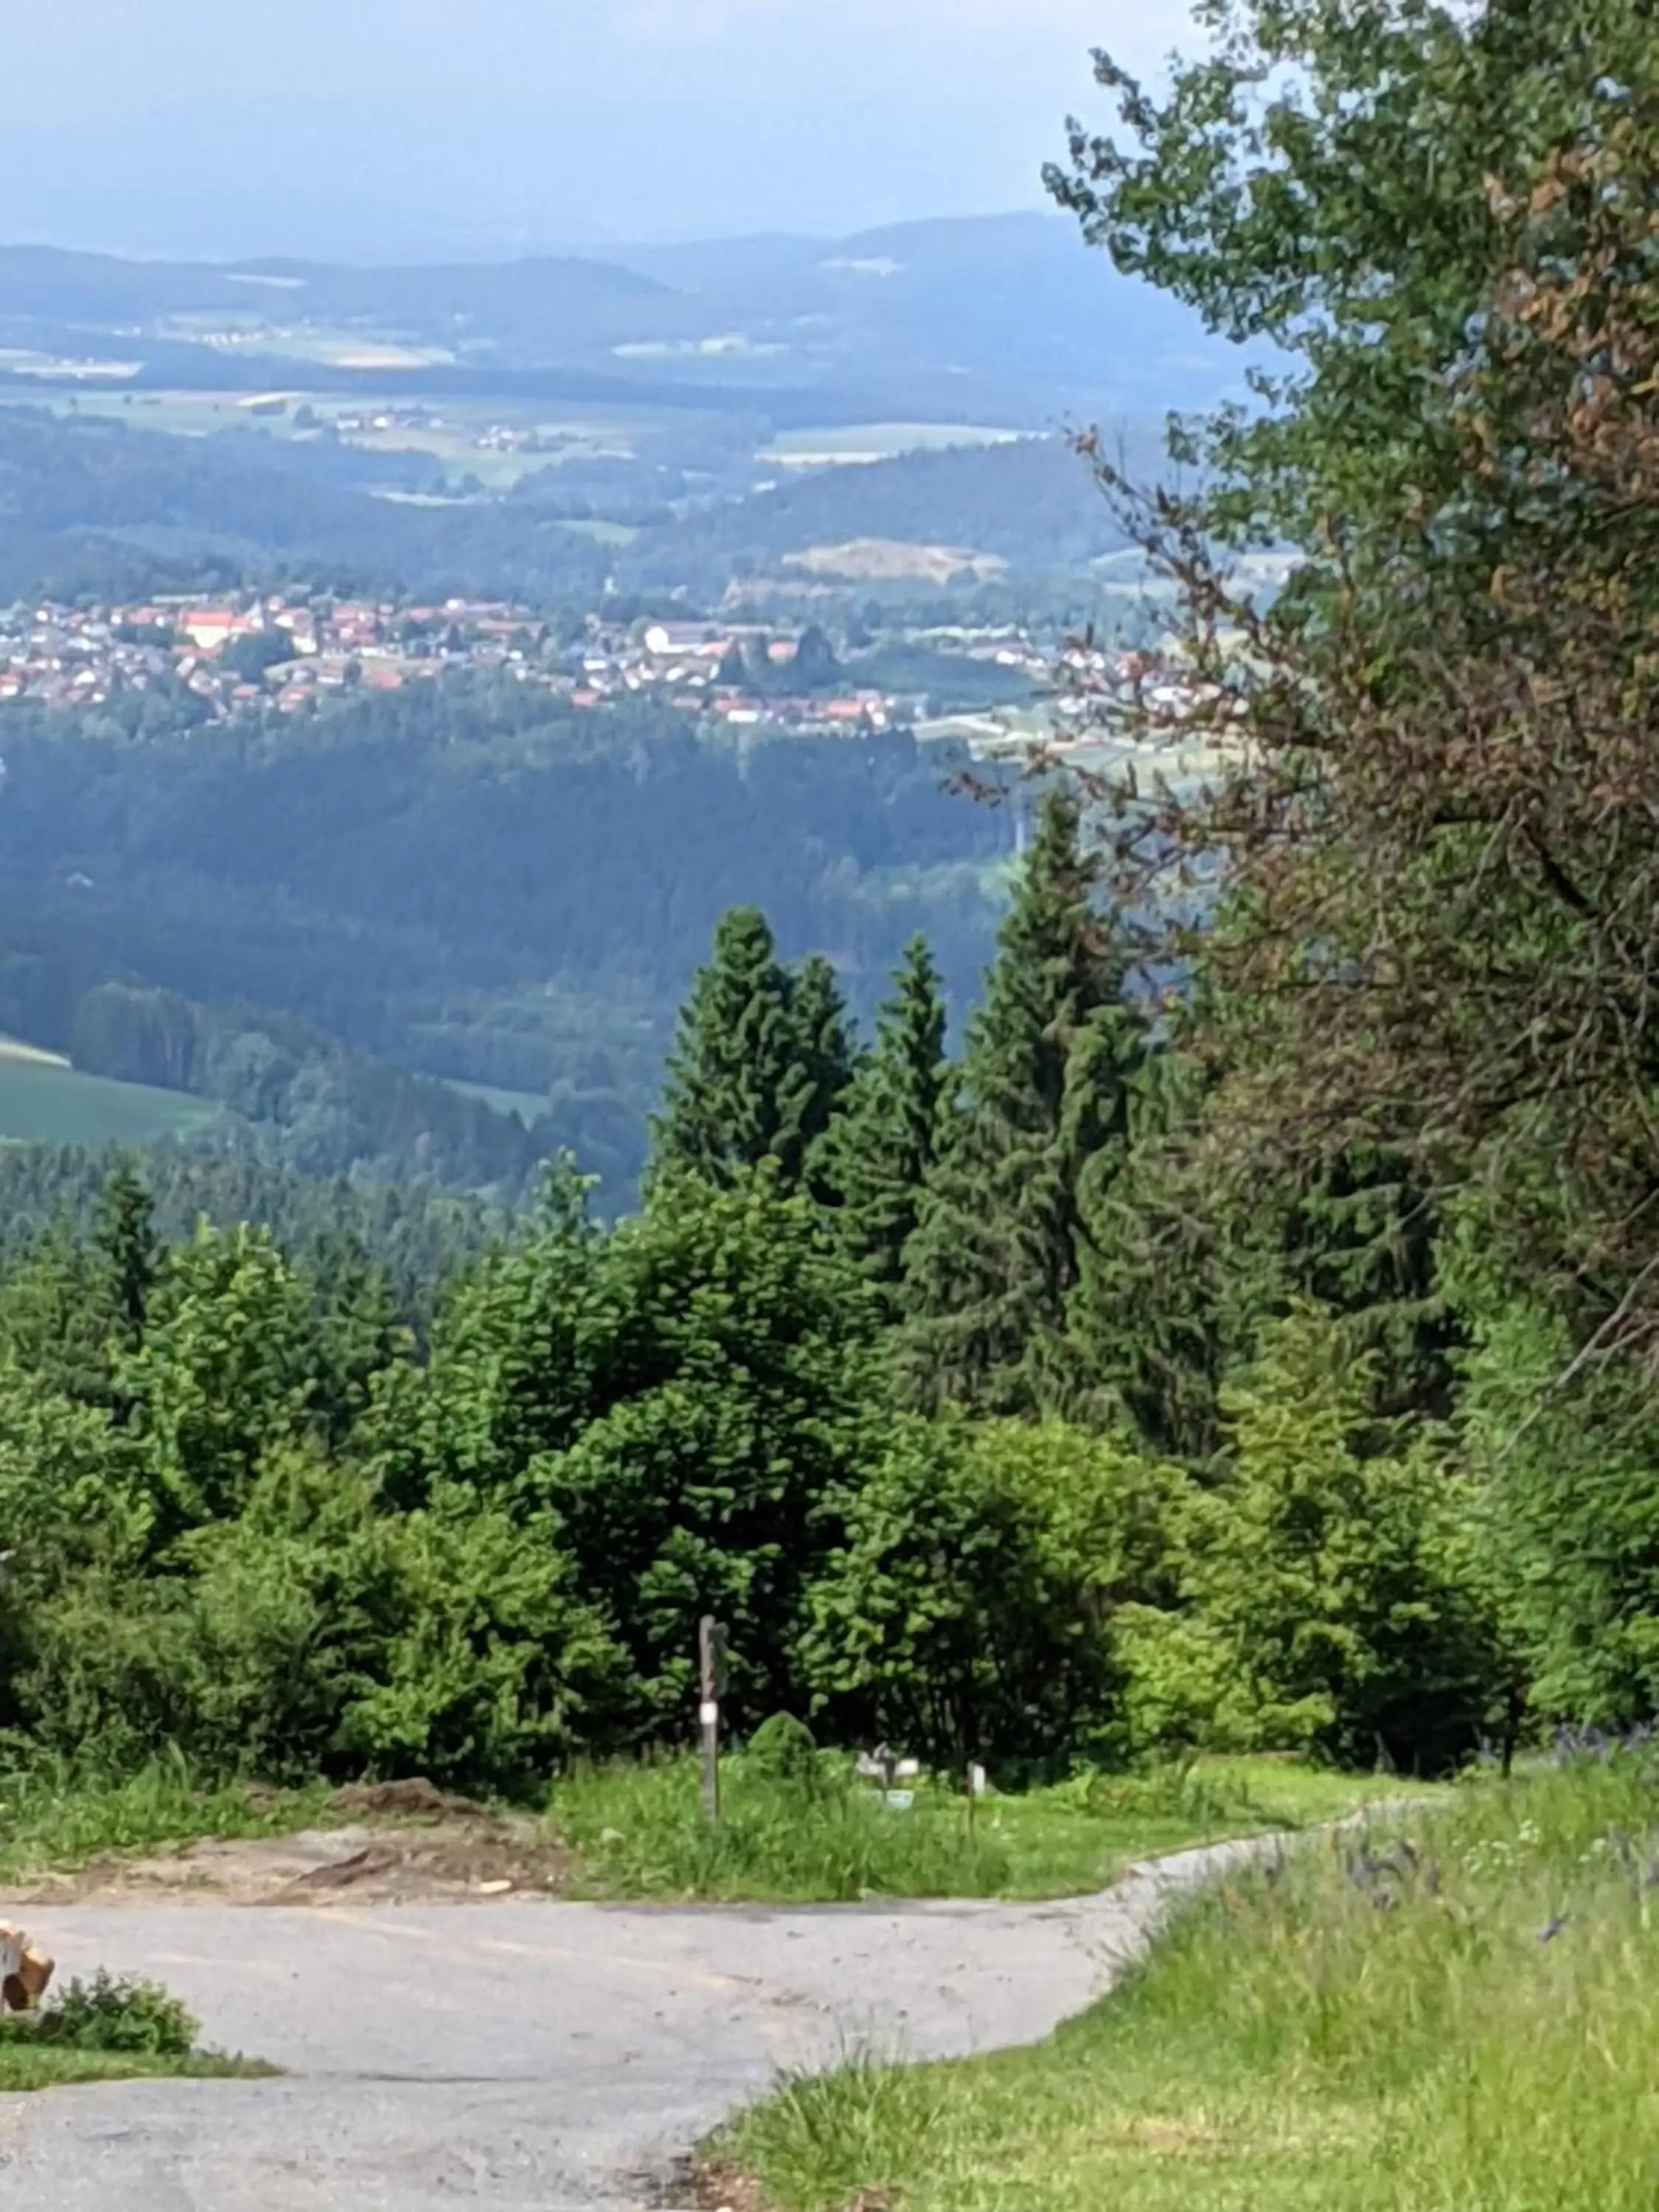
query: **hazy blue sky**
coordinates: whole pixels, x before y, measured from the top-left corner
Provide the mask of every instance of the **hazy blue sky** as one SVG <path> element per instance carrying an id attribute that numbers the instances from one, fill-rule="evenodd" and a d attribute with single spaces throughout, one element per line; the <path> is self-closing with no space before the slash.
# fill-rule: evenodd
<path id="1" fill-rule="evenodd" d="M 6 122 L 0 125 L 0 235 L 156 252 L 315 251 L 331 232 L 341 252 L 460 250 L 794 227 L 836 233 L 917 216 L 1036 205 L 1041 161 L 1060 150 L 1067 110 L 1096 113 L 1087 52 L 1103 43 L 1149 68 L 1187 29 L 1185 0 L 289 0 L 261 10 L 209 0 L 61 0 L 6 11 Z"/>

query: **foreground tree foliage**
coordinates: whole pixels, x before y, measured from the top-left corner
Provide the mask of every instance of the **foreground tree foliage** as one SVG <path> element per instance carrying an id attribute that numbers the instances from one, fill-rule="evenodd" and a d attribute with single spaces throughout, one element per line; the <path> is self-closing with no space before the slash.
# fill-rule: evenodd
<path id="1" fill-rule="evenodd" d="M 1659 883 L 1656 865 L 1655 538 L 1659 524 L 1659 21 L 1633 0 L 1451 8 L 1421 0 L 1239 2 L 1201 10 L 1214 45 L 1156 98 L 1102 58 L 1125 128 L 1115 141 L 1079 131 L 1054 185 L 1092 238 L 1231 331 L 1280 349 L 1255 407 L 1193 428 L 1181 444 L 1212 471 L 1194 495 L 1142 494 L 1103 463 L 1099 472 L 1177 590 L 1191 690 L 1221 743 L 1204 781 L 1094 787 L 1120 896 L 1140 920 L 1142 958 L 1203 975 L 1190 1042 L 1204 1078 L 1183 1153 L 1226 1213 L 1275 1183 L 1297 1194 L 1291 1282 L 1341 1308 L 1389 1366 L 1382 1401 L 1449 1425 L 1423 1436 L 1473 1478 L 1512 1707 L 1602 1720 L 1650 1717 L 1659 1277 L 1653 1261 Z M 1299 556 L 1277 595 L 1254 592 L 1235 556 L 1272 544 Z M 1148 692 L 1133 718 L 1154 744 L 1177 734 Z"/>
<path id="2" fill-rule="evenodd" d="M 1658 1310 L 1648 1255 L 1659 1160 L 1653 1141 L 1651 980 L 1659 955 L 1652 650 L 1659 332 L 1652 205 L 1659 168 L 1658 35 L 1650 10 L 1618 0 L 1473 9 L 1310 0 L 1306 6 L 1223 9 L 1230 40 L 1159 106 L 1103 63 L 1140 152 L 1079 140 L 1063 190 L 1097 237 L 1229 326 L 1274 337 L 1291 360 L 1260 414 L 1212 427 L 1218 488 L 1139 502 L 1141 535 L 1182 584 L 1194 683 L 1234 744 L 1224 771 L 1124 821 L 1115 857 L 1143 893 L 1176 873 L 1228 884 L 1210 921 L 1172 931 L 1212 979 L 1234 1127 L 1327 1158 L 1343 1144 L 1407 1147 L 1428 1190 L 1481 1175 L 1503 1197 L 1493 1219 L 1517 1267 L 1612 1339 L 1635 1343 Z M 1292 535 L 1306 557 L 1283 594 L 1264 607 L 1228 579 L 1214 549 Z"/>

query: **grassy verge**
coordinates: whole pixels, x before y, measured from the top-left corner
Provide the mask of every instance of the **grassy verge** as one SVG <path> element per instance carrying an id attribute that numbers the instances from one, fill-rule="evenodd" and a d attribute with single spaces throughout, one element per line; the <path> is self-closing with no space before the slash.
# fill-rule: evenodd
<path id="1" fill-rule="evenodd" d="M 1095 2203 L 1178 2212 L 1652 2212 L 1659 2170 L 1659 1761 L 1626 1755 L 1471 1790 L 1433 1821 L 1382 1820 L 1374 1833 L 1314 1840 L 1285 1864 L 1237 1879 L 1191 1906 L 1145 1968 L 1045 2046 L 964 2064 L 904 2071 L 866 2060 L 819 2080 L 794 2081 L 738 2123 L 713 2154 L 750 2176 L 782 2212 L 897 2203 L 907 2212 L 1054 2212 Z"/>
<path id="2" fill-rule="evenodd" d="M 27 2094 L 59 2087 L 142 2078 L 228 2079 L 272 2078 L 276 2069 L 251 2060 L 205 2054 L 177 2057 L 148 2054 L 84 2052 L 40 2046 L 0 2045 L 0 2094 Z"/>
<path id="3" fill-rule="evenodd" d="M 873 1895 L 1045 1898 L 1105 1887 L 1136 1861 L 1219 1838 L 1321 1824 L 1352 1812 L 1375 1797 L 1414 1790 L 1388 1778 L 1338 1776 L 1273 1759 L 1212 1760 L 1152 1776 L 1100 1777 L 981 1802 L 971 1818 L 963 1798 L 921 1784 L 908 1811 L 892 1811 L 854 1778 L 845 1763 L 825 1755 L 813 1788 L 752 1775 L 740 1757 L 724 1763 L 722 1822 L 713 1830 L 701 1818 L 695 1761 L 604 1767 L 574 1777 L 554 1790 L 549 1816 L 579 1855 L 582 1892 L 615 1899 L 678 1897 L 782 1902 L 845 1901 Z"/>
<path id="4" fill-rule="evenodd" d="M 723 1762 L 723 1820 L 712 1831 L 702 1818 L 696 1761 L 618 1762 L 581 1771 L 558 1784 L 549 1796 L 547 1824 L 577 1855 L 573 1893 L 596 1898 L 827 1902 L 873 1896 L 1045 1898 L 1105 1887 L 1136 1861 L 1224 1837 L 1320 1825 L 1352 1812 L 1371 1798 L 1414 1790 L 1389 1778 L 1341 1776 L 1276 1759 L 1211 1760 L 1148 1776 L 1097 1777 L 981 1802 L 971 1818 L 963 1799 L 933 1784 L 918 1785 L 909 1810 L 892 1811 L 836 1754 L 822 1754 L 811 1787 L 756 1774 L 740 1756 Z M 183 1760 L 163 1760 L 122 1780 L 39 1765 L 0 1773 L 0 1885 L 70 1872 L 111 1856 L 153 1854 L 206 1838 L 253 1838 L 336 1824 L 344 1818 L 325 1783 L 289 1791 L 201 1781 Z"/>
<path id="5" fill-rule="evenodd" d="M 124 1779 L 107 1779 L 44 1764 L 0 1773 L 0 1881 L 17 1880 L 49 1871 L 70 1871 L 110 1853 L 145 1853 L 209 1837 L 252 1837 L 285 1833 L 326 1820 L 330 1791 L 325 1784 L 303 1790 L 282 1791 L 201 1782 L 182 1760 L 157 1762 Z"/>
<path id="6" fill-rule="evenodd" d="M 91 1984 L 73 1980 L 38 2012 L 0 2015 L 0 2094 L 27 2092 L 72 2084 L 142 2077 L 194 2078 L 268 2077 L 275 2070 L 255 2062 L 199 2051 L 195 2045 L 199 2025 L 182 2003 L 157 1984 L 100 1974 Z"/>

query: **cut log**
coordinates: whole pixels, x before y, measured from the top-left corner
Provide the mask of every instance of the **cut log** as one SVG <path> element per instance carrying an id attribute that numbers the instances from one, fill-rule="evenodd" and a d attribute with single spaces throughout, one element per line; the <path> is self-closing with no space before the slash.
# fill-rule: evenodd
<path id="1" fill-rule="evenodd" d="M 25 2012 L 33 2009 L 50 1984 L 55 1971 L 55 1960 L 33 1943 L 23 1930 L 11 1923 L 0 1923 L 0 2011 Z"/>

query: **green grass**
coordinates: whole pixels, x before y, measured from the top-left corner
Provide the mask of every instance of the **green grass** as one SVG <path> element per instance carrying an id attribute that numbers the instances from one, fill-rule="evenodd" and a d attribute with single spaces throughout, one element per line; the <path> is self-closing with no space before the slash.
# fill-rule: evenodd
<path id="1" fill-rule="evenodd" d="M 282 1834 L 326 1822 L 330 1789 L 322 1783 L 303 1790 L 251 1790 L 246 1785 L 204 1784 L 181 1759 L 159 1761 L 124 1779 L 106 1779 L 42 1763 L 0 1774 L 0 1881 L 71 1870 L 111 1853 L 143 1854 L 210 1837 L 241 1838 Z"/>
<path id="2" fill-rule="evenodd" d="M 1103 1777 L 989 1802 L 989 1826 L 1010 1856 L 1010 1875 L 1000 1893 L 1014 1898 L 1036 1899 L 1084 1893 L 1109 1886 L 1135 1863 L 1224 1838 L 1316 1827 L 1345 1819 L 1378 1800 L 1437 1799 L 1445 1793 L 1384 1775 L 1344 1774 L 1274 1758 L 1202 1759 L 1188 1771 L 1172 1770 L 1148 1776 Z"/>
<path id="3" fill-rule="evenodd" d="M 33 1059 L 20 1058 L 0 1050 L 0 1141 L 65 1144 L 142 1144 L 185 1134 L 210 1125 L 220 1109 L 211 1103 L 179 1093 L 92 1076 Z"/>
<path id="4" fill-rule="evenodd" d="M 259 2062 L 210 2054 L 194 2054 L 183 2057 L 162 2055 L 85 2052 L 27 2044 L 11 2046 L 0 2045 L 0 2094 L 27 2093 L 73 2085 L 143 2078 L 225 2079 L 271 2078 L 276 2070 Z"/>
<path id="5" fill-rule="evenodd" d="M 696 1760 L 603 1766 L 576 1775 L 553 1790 L 548 1816 L 580 1858 L 579 1889 L 613 1899 L 683 1897 L 782 1902 L 842 1901 L 869 1896 L 1048 1898 L 1106 1887 L 1137 1861 L 1216 1838 L 1323 1823 L 1403 1786 L 1388 1778 L 1325 1775 L 1278 1760 L 1205 1761 L 1191 1771 L 1090 1780 L 981 1802 L 970 1820 L 965 1800 L 933 1784 L 918 1787 L 910 1811 L 891 1811 L 836 1758 L 823 1758 L 823 1780 L 815 1795 L 750 1775 L 740 1756 L 722 1762 L 723 1820 L 712 1830 L 701 1815 Z"/>
<path id="6" fill-rule="evenodd" d="M 1113 1995 L 1042 2046 L 963 2064 L 902 2071 L 866 2057 L 827 2077 L 790 2081 L 711 2147 L 714 2162 L 749 2172 L 781 2212 L 829 2212 L 854 2202 L 900 2203 L 907 2212 L 1051 2212 L 1097 2205 L 1161 2212 L 1652 2212 L 1659 2192 L 1659 1763 L 1634 1755 L 1469 1789 L 1431 1820 L 1379 1817 L 1375 1833 L 1310 1839 L 1284 1863 L 1233 1880 L 1188 1908 L 1149 1961 Z"/>
<path id="7" fill-rule="evenodd" d="M 936 1803 L 924 1793 L 911 1814 L 892 1812 L 826 1759 L 823 1785 L 815 1792 L 750 1778 L 738 1759 L 722 1763 L 722 1818 L 713 1827 L 701 1817 L 697 1763 L 689 1759 L 667 1763 L 605 1766 L 577 1775 L 555 1790 L 548 1810 L 554 1826 L 580 1856 L 579 1891 L 614 1899 L 686 1897 L 735 1901 L 838 1901 L 872 1895 L 934 1896 L 994 1894 L 1008 1875 L 1007 1855 L 983 1820 L 970 1832 L 961 1806 Z"/>

